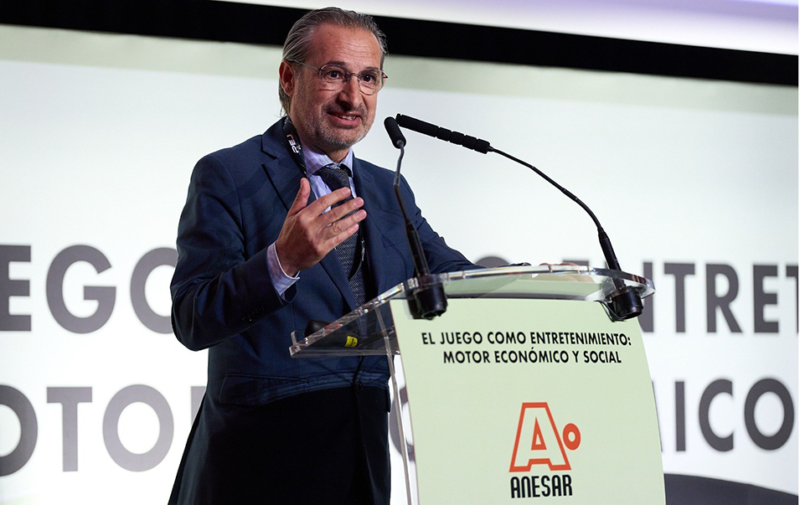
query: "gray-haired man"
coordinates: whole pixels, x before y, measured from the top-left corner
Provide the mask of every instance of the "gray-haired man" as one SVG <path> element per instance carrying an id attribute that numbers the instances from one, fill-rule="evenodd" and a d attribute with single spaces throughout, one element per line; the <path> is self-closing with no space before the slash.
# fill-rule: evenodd
<path id="1" fill-rule="evenodd" d="M 288 115 L 263 134 L 202 158 L 195 168 L 178 231 L 178 262 L 172 284 L 174 330 L 179 340 L 191 350 L 210 349 L 207 391 L 186 447 L 170 502 L 184 504 L 389 504 L 390 490 L 387 415 L 390 405 L 387 385 L 388 369 L 385 357 L 342 357 L 292 360 L 288 354 L 291 331 L 302 332 L 310 319 L 333 321 L 381 292 L 414 275 L 413 263 L 405 238 L 403 220 L 391 189 L 393 173 L 356 158 L 351 147 L 363 138 L 373 124 L 378 93 L 384 85 L 385 38 L 370 17 L 333 8 L 309 12 L 296 23 L 288 35 L 279 72 L 281 102 Z M 400 190 L 421 237 L 431 272 L 451 271 L 474 267 L 458 252 L 449 248 L 424 220 L 405 181 Z"/>

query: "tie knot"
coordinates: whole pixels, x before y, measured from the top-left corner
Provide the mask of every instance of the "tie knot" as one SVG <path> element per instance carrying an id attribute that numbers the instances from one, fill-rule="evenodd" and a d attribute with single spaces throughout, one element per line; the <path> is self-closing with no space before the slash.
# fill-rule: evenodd
<path id="1" fill-rule="evenodd" d="M 345 165 L 334 163 L 320 168 L 317 172 L 331 189 L 335 190 L 344 187 L 350 187 L 349 176 L 349 169 Z"/>

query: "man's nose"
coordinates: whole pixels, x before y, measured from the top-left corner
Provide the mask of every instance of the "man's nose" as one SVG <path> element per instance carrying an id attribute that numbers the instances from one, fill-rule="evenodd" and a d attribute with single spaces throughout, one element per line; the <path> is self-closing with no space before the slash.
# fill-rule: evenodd
<path id="1" fill-rule="evenodd" d="M 350 74 L 343 85 L 340 95 L 349 103 L 353 106 L 358 105 L 362 99 L 359 80 L 356 74 Z"/>

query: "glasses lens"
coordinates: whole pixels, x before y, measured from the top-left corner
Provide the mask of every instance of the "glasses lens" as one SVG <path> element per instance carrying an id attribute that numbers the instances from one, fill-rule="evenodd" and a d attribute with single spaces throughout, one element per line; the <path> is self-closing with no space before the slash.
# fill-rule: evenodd
<path id="1" fill-rule="evenodd" d="M 367 94 L 371 94 L 381 89 L 383 81 L 381 72 L 376 70 L 369 70 L 362 72 L 359 76 L 361 91 Z"/>
<path id="2" fill-rule="evenodd" d="M 358 74 L 353 74 L 348 72 L 342 67 L 335 65 L 326 65 L 319 69 L 319 76 L 327 88 L 332 89 L 338 89 L 347 81 L 350 76 L 355 75 L 358 79 L 361 91 L 365 94 L 373 94 L 382 88 L 384 82 L 382 70 L 374 69 L 366 70 Z"/>
<path id="3" fill-rule="evenodd" d="M 345 80 L 346 73 L 344 69 L 338 66 L 332 65 L 326 65 L 319 69 L 320 77 L 326 84 L 333 85 L 337 86 L 342 84 Z"/>

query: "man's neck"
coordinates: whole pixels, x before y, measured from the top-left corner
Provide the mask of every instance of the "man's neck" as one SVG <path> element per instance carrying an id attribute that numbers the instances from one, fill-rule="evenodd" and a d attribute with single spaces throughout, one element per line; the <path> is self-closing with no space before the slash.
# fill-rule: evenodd
<path id="1" fill-rule="evenodd" d="M 337 163 L 341 163 L 346 158 L 350 151 L 350 148 L 343 150 L 338 150 L 334 152 L 326 152 L 319 149 L 315 146 L 304 139 L 302 135 L 300 135 L 301 144 L 304 150 L 307 150 L 317 155 L 324 155 L 328 157 L 333 162 Z"/>
<path id="2" fill-rule="evenodd" d="M 349 148 L 327 152 L 319 148 L 310 142 L 304 134 L 299 130 L 293 121 L 303 149 L 310 151 L 318 155 L 322 154 L 326 156 L 336 163 L 341 163 L 347 156 L 351 149 Z"/>
<path id="3" fill-rule="evenodd" d="M 353 156 L 352 149 L 345 150 L 344 155 L 337 159 L 333 158 L 328 154 L 319 150 L 313 145 L 304 141 L 303 137 L 300 135 L 300 141 L 302 148 L 303 156 L 307 173 L 310 174 L 316 173 L 318 169 L 331 163 L 343 163 L 350 169 L 352 174 L 354 161 Z"/>

